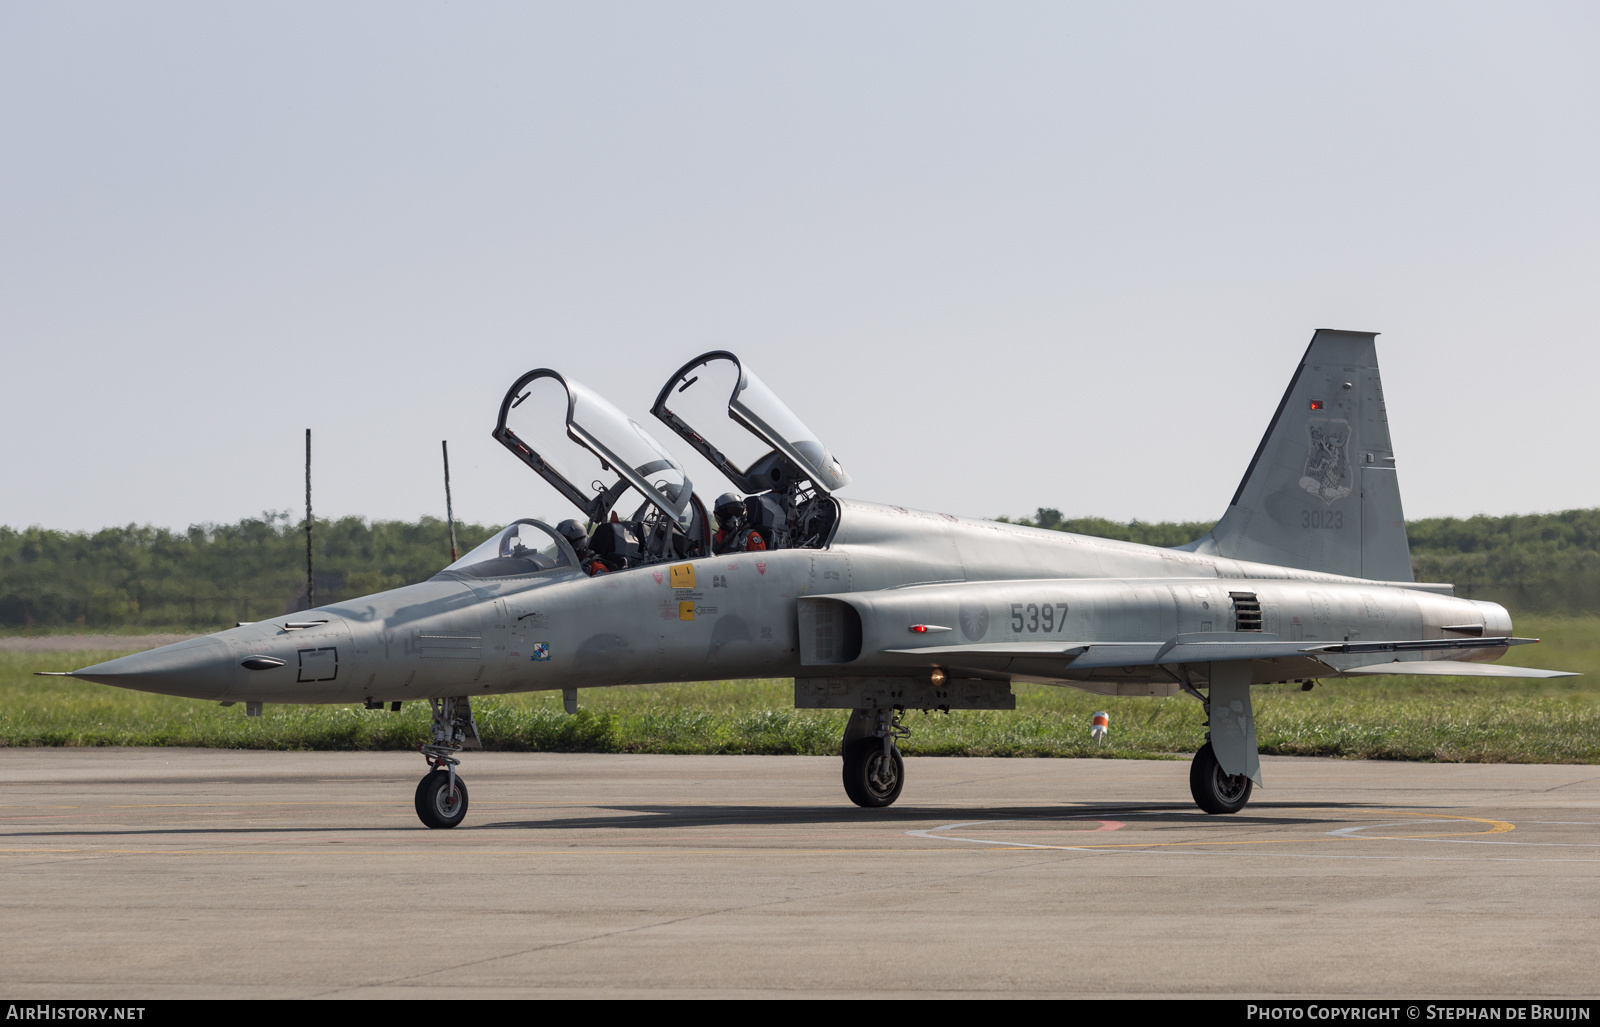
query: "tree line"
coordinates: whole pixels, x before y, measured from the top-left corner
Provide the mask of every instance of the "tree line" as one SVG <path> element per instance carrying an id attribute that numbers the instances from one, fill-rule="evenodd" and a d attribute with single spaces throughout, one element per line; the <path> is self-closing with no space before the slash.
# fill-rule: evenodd
<path id="1" fill-rule="evenodd" d="M 151 628 L 210 629 L 306 609 L 304 524 L 271 512 L 233 524 L 192 526 L 186 531 L 132 525 L 87 533 L 0 527 L 0 628 Z M 1408 522 L 1413 567 L 1418 580 L 1452 582 L 1459 596 L 1498 601 L 1514 611 L 1600 613 L 1600 508 L 1503 517 L 1433 518 Z M 427 579 L 450 561 L 448 528 L 443 520 L 427 516 L 415 522 L 373 521 L 348 517 L 316 523 L 313 535 L 316 598 L 319 606 Z M 1120 522 L 1097 518 L 1067 518 L 1054 508 L 1039 508 L 1031 518 L 1000 519 L 1044 528 L 1168 547 L 1185 544 L 1209 531 L 1213 522 Z M 462 554 L 492 535 L 497 525 L 456 524 Z"/>
<path id="2" fill-rule="evenodd" d="M 1496 601 L 1514 611 L 1600 613 L 1600 507 L 1545 514 L 1428 518 L 1407 522 L 1414 577 L 1419 581 L 1453 583 L 1458 597 Z M 1055 508 L 1038 508 L 1033 517 L 1009 519 L 1014 523 L 1164 547 L 1181 546 L 1207 533 L 1216 522 L 1118 522 L 1095 517 L 1067 518 Z"/>
<path id="3" fill-rule="evenodd" d="M 305 522 L 291 523 L 287 514 L 271 512 L 233 524 L 192 526 L 185 532 L 133 525 L 90 532 L 63 532 L 36 527 L 20 530 L 0 526 L 0 626 L 12 628 L 78 626 L 89 628 L 149 627 L 216 628 L 307 608 Z M 375 521 L 349 517 L 315 522 L 312 534 L 317 605 L 353 598 L 427 579 L 451 561 L 447 522 L 428 516 L 416 522 Z M 457 523 L 456 536 L 462 554 L 491 536 L 496 526 Z"/>

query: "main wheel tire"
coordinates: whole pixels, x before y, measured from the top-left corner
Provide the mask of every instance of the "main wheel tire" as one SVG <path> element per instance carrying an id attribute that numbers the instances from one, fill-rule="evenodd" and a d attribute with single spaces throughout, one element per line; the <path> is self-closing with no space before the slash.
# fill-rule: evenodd
<path id="1" fill-rule="evenodd" d="M 856 739 L 846 750 L 843 762 L 843 783 L 847 795 L 853 803 L 861 807 L 876 808 L 889 806 L 897 799 L 903 787 L 905 775 L 903 759 L 897 748 L 891 746 L 889 763 L 885 764 L 883 740 L 879 738 Z"/>
<path id="2" fill-rule="evenodd" d="M 1196 754 L 1191 764 L 1190 781 L 1192 795 L 1199 808 L 1210 814 L 1233 814 L 1243 808 L 1249 800 L 1253 786 L 1251 779 L 1244 775 L 1229 775 L 1224 772 L 1217 760 L 1211 744 L 1207 742 Z"/>
<path id="3" fill-rule="evenodd" d="M 447 770 L 438 770 L 427 773 L 419 783 L 415 795 L 415 809 L 422 822 L 430 828 L 445 829 L 456 827 L 464 820 L 468 806 L 467 788 L 459 775 L 455 779 L 455 788 L 453 793 L 450 786 L 450 775 Z"/>

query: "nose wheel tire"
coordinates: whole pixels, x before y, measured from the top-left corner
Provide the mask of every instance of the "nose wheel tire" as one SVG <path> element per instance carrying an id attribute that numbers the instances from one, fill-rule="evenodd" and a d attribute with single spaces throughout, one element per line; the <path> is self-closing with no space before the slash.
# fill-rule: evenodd
<path id="1" fill-rule="evenodd" d="M 903 759 L 897 748 L 890 746 L 890 758 L 886 761 L 884 755 L 884 744 L 882 738 L 862 738 L 851 743 L 844 754 L 843 781 L 846 794 L 854 804 L 862 807 L 875 808 L 889 806 L 897 799 L 903 787 L 905 774 Z"/>
<path id="2" fill-rule="evenodd" d="M 468 806 L 468 793 L 463 780 L 457 775 L 452 789 L 450 775 L 447 770 L 435 770 L 425 775 L 419 783 L 415 796 L 415 809 L 422 822 L 430 828 L 446 829 L 456 827 L 464 820 Z"/>
<path id="3" fill-rule="evenodd" d="M 1235 814 L 1247 804 L 1254 784 L 1246 775 L 1227 775 L 1218 762 L 1212 747 L 1208 741 L 1196 754 L 1191 764 L 1190 777 L 1191 793 L 1198 806 L 1209 814 Z"/>

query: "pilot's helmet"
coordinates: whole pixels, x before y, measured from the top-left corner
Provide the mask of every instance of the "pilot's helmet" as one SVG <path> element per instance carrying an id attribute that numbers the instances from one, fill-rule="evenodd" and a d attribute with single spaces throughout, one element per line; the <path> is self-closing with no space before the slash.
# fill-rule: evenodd
<path id="1" fill-rule="evenodd" d="M 557 524 L 556 531 L 572 545 L 575 551 L 581 552 L 588 547 L 588 534 L 584 526 L 574 519 L 569 518 Z"/>
<path id="2" fill-rule="evenodd" d="M 745 501 L 742 496 L 735 493 L 726 493 L 718 498 L 714 507 L 715 516 L 720 523 L 726 524 L 743 518 L 746 511 Z"/>

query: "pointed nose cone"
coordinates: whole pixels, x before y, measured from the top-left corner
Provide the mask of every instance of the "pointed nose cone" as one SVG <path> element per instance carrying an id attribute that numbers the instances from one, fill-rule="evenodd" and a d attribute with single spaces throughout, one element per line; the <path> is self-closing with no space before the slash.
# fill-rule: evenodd
<path id="1" fill-rule="evenodd" d="M 143 691 L 200 699 L 219 699 L 232 683 L 237 667 L 229 646 L 214 636 L 189 640 L 120 658 L 72 672 L 72 676 L 93 682 Z"/>

